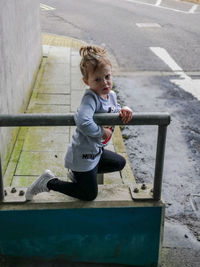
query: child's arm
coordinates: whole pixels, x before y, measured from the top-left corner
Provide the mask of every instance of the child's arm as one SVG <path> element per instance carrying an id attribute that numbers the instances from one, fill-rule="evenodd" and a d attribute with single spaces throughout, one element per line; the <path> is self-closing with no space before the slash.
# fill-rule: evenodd
<path id="1" fill-rule="evenodd" d="M 101 126 L 97 125 L 94 121 L 93 117 L 95 113 L 96 107 L 96 103 L 94 98 L 90 95 L 85 95 L 82 100 L 81 104 L 78 110 L 75 114 L 74 118 L 76 123 L 76 125 L 78 128 L 84 135 L 92 137 L 102 137 L 103 133 L 103 130 Z"/>
<path id="2" fill-rule="evenodd" d="M 129 122 L 132 118 L 133 117 L 133 113 L 131 109 L 128 107 L 126 106 L 122 108 L 121 109 L 119 113 L 119 115 L 122 119 L 122 122 L 125 124 Z"/>
<path id="3" fill-rule="evenodd" d="M 105 140 L 110 139 L 112 135 L 112 132 L 109 128 L 103 127 L 103 133 L 102 138 Z"/>

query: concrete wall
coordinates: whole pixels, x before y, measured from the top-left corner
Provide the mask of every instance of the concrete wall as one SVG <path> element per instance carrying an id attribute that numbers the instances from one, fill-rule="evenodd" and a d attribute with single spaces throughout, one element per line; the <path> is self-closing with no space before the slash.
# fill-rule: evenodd
<path id="1" fill-rule="evenodd" d="M 38 0 L 0 0 L 0 114 L 5 113 L 7 114 L 23 112 L 27 104 L 33 84 L 41 59 L 42 51 L 41 40 L 40 17 L 40 8 Z M 0 130 L 0 148 L 3 162 L 5 163 L 5 154 L 8 148 L 8 145 L 12 137 L 12 129 L 4 128 Z"/>

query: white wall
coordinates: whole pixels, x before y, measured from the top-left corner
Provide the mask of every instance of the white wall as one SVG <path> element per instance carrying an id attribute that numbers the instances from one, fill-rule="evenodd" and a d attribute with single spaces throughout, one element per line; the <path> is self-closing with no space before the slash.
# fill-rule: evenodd
<path id="1" fill-rule="evenodd" d="M 0 0 L 0 114 L 5 113 L 7 114 L 23 112 L 27 104 L 27 102 L 31 92 L 31 88 L 40 63 L 42 52 L 40 21 L 40 8 L 38 0 Z M 9 143 L 11 139 L 11 129 L 5 128 L 0 128 L 0 149 L 3 161 L 5 161 L 5 154 Z"/>

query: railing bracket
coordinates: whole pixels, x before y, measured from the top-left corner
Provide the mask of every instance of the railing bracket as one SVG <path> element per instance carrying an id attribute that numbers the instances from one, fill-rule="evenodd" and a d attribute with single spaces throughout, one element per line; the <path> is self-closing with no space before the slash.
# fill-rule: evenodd
<path id="1" fill-rule="evenodd" d="M 152 189 L 153 185 L 151 184 L 136 184 L 134 185 L 130 185 L 129 187 L 131 195 L 134 201 L 135 200 L 153 200 L 153 191 Z"/>
<path id="2" fill-rule="evenodd" d="M 25 195 L 26 188 L 17 188 L 17 189 L 14 187 L 5 187 L 4 192 L 4 198 L 3 203 L 19 203 L 26 202 Z"/>

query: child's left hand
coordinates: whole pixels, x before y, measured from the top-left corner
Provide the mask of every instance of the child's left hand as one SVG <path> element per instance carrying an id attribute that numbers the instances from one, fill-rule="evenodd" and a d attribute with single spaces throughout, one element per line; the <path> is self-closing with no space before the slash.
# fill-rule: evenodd
<path id="1" fill-rule="evenodd" d="M 122 119 L 122 122 L 125 124 L 129 122 L 132 118 L 133 117 L 133 113 L 131 109 L 128 107 L 126 106 L 124 107 L 120 110 L 119 115 Z"/>

